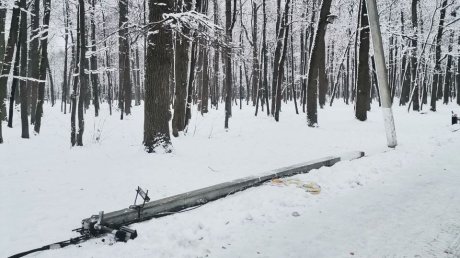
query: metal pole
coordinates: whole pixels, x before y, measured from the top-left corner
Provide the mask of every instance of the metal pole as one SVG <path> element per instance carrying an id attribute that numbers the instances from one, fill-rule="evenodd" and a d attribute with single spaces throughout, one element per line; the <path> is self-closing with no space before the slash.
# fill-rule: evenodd
<path id="1" fill-rule="evenodd" d="M 382 104 L 382 109 L 384 121 L 388 147 L 393 148 L 397 147 L 397 140 L 395 127 L 393 114 L 391 106 L 392 106 L 391 96 L 390 89 L 388 82 L 387 70 L 385 62 L 384 51 L 383 47 L 378 14 L 376 2 L 375 0 L 365 0 L 367 4 L 369 22 L 370 26 L 373 44 L 375 59 L 378 81 Z"/>

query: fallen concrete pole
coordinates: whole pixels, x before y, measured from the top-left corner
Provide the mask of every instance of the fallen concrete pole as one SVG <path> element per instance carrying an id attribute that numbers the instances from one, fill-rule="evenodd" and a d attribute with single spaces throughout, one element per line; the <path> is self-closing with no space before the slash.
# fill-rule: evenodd
<path id="1" fill-rule="evenodd" d="M 104 214 L 104 216 L 102 224 L 111 228 L 118 228 L 122 226 L 154 218 L 168 215 L 189 208 L 197 206 L 225 197 L 229 195 L 246 189 L 252 187 L 260 185 L 265 182 L 278 178 L 293 176 L 298 174 L 307 173 L 314 169 L 318 169 L 325 166 L 328 167 L 332 166 L 338 162 L 344 160 L 358 159 L 364 156 L 364 152 L 353 152 L 340 156 L 331 156 L 287 167 L 277 169 L 261 175 L 253 177 L 248 177 L 231 181 L 177 195 L 146 203 L 142 210 L 130 209 L 129 208 Z M 90 221 L 91 217 L 82 221 Z"/>

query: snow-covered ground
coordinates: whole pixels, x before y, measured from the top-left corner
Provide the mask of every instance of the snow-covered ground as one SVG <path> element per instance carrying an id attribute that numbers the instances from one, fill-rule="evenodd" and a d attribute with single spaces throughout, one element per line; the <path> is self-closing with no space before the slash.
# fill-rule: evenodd
<path id="1" fill-rule="evenodd" d="M 20 138 L 19 112 L 15 118 L 14 129 L 4 128 L 5 143 L 0 146 L 0 217 L 2 232 L 0 236 L 0 258 L 78 235 L 70 230 L 79 227 L 82 219 L 103 210 L 107 212 L 124 208 L 132 204 L 137 185 L 148 189 L 152 200 L 293 164 L 355 150 L 366 151 L 367 157 L 293 177 L 294 182 L 313 182 L 321 186 L 321 193 L 314 196 L 295 184 L 271 183 L 239 193 L 190 211 L 133 225 L 140 237 L 126 243 L 112 243 L 108 237 L 92 240 L 77 246 L 34 254 L 38 257 L 345 257 L 460 257 L 460 134 L 459 127 L 450 127 L 450 110 L 460 113 L 459 106 L 440 106 L 437 113 L 407 113 L 406 107 L 394 107 L 399 146 L 394 150 L 387 149 L 380 108 L 374 105 L 366 123 L 354 120 L 353 108 L 337 102 L 334 107 L 319 111 L 320 128 L 307 128 L 304 114 L 296 115 L 291 103 L 284 107 L 279 124 L 262 113 L 255 119 L 252 107 L 235 108 L 228 132 L 223 129 L 224 110 L 213 110 L 203 117 L 195 111 L 187 135 L 173 140 L 174 150 L 172 154 L 146 154 L 142 148 L 143 107 L 133 107 L 133 115 L 122 122 L 104 110 L 96 120 L 88 110 L 83 148 L 70 148 L 70 116 L 61 114 L 58 107 L 46 106 L 41 135 L 25 140 Z"/>

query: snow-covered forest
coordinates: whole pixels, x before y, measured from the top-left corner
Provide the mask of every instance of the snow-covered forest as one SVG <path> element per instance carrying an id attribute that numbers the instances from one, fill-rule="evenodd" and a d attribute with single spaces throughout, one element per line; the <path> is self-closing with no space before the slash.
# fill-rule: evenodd
<path id="1" fill-rule="evenodd" d="M 304 162 L 337 155 L 343 160 L 332 167 L 316 167 L 311 173 L 285 178 L 273 178 L 257 187 L 214 202 L 196 210 L 172 211 L 174 215 L 129 226 L 139 231 L 139 238 L 123 245 L 114 243 L 117 238 L 90 232 L 91 240 L 61 250 L 38 253 L 38 257 L 288 257 L 418 257 L 460 257 L 460 161 L 457 157 L 460 143 L 458 118 L 460 111 L 460 1 L 452 0 L 0 0 L 0 218 L 7 232 L 0 238 L 0 256 L 4 257 L 80 235 L 70 230 L 79 226 L 81 220 L 103 210 L 107 213 L 132 205 L 133 190 L 140 186 L 155 200 Z M 343 153 L 364 151 L 366 156 L 345 159 Z M 103 232 L 103 216 L 99 214 L 96 232 Z"/>

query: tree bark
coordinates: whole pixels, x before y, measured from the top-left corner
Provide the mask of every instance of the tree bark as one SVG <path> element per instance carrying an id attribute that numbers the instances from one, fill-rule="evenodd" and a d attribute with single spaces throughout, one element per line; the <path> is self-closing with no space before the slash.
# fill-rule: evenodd
<path id="1" fill-rule="evenodd" d="M 138 106 L 141 104 L 141 85 L 140 66 L 139 47 L 136 43 L 135 58 L 135 65 L 134 76 L 136 77 L 135 90 L 135 105 Z"/>
<path id="2" fill-rule="evenodd" d="M 109 108 L 109 114 L 112 115 L 112 110 L 113 92 L 112 79 L 112 75 L 109 69 L 111 64 L 109 51 L 107 45 L 107 41 L 104 40 L 105 56 L 105 64 L 107 71 L 106 69 L 107 83 L 107 100 Z M 102 6 L 102 1 L 101 3 L 101 10 L 103 22 L 103 33 L 104 39 L 106 36 L 106 20 L 104 12 Z"/>
<path id="3" fill-rule="evenodd" d="M 3 60 L 2 70 L 0 80 L 0 92 L 6 92 L 8 76 L 12 67 L 13 56 L 15 47 L 18 39 L 18 35 L 20 18 L 20 4 L 18 0 L 15 0 L 10 26 L 10 32 Z M 0 143 L 3 143 L 2 130 L 2 123 L 3 119 L 6 115 L 6 107 L 4 102 L 6 96 L 2 93 L 0 96 Z"/>
<path id="4" fill-rule="evenodd" d="M 314 42 L 312 45 L 310 58 L 309 63 L 307 93 L 307 122 L 308 126 L 313 127 L 317 126 L 318 122 L 317 111 L 317 87 L 318 65 L 321 55 L 319 46 L 321 39 L 325 37 L 328 17 L 330 15 L 330 11 L 332 0 L 323 0 L 321 5 L 320 12 L 320 16 L 318 21 L 314 38 Z"/>
<path id="5" fill-rule="evenodd" d="M 28 48 L 27 41 L 28 39 L 27 34 L 28 30 L 27 23 L 27 12 L 21 12 L 20 30 L 19 39 L 21 52 L 20 50 L 21 55 L 20 74 L 21 77 L 27 77 L 28 51 L 27 46 Z M 29 128 L 28 115 L 30 88 L 28 84 L 27 80 L 22 79 L 20 82 L 20 87 L 21 109 L 21 123 L 22 131 L 21 138 L 29 138 Z M 21 5 L 24 6 L 26 5 L 26 0 L 21 0 Z"/>
<path id="6" fill-rule="evenodd" d="M 65 43 L 64 50 L 64 64 L 63 79 L 62 88 L 61 109 L 62 112 L 62 107 L 65 115 L 67 112 L 67 102 L 68 88 L 69 86 L 67 81 L 68 65 L 68 35 L 69 31 L 68 27 L 69 25 L 68 18 L 69 20 L 68 13 L 68 3 L 67 1 L 63 1 L 63 9 L 65 32 L 64 39 Z"/>
<path id="7" fill-rule="evenodd" d="M 83 65 L 80 62 L 80 52 L 81 48 L 80 35 L 80 16 L 78 13 L 77 18 L 77 40 L 76 38 L 77 44 L 76 49 L 73 54 L 75 54 L 73 58 L 75 63 L 74 67 L 73 86 L 73 91 L 70 97 L 71 101 L 71 146 L 75 146 L 77 142 L 76 124 L 77 98 L 79 94 L 78 87 L 79 89 L 79 76 L 74 76 L 79 73 L 80 67 Z"/>
<path id="8" fill-rule="evenodd" d="M 370 34 L 369 23 L 367 13 L 367 9 L 366 5 L 365 0 L 361 0 L 360 26 L 359 39 L 360 37 L 359 56 L 358 71 L 357 86 L 356 99 L 355 116 L 358 120 L 363 121 L 367 121 L 367 112 L 369 107 L 370 95 L 370 88 L 369 59 Z"/>
<path id="9" fill-rule="evenodd" d="M 130 51 L 128 29 L 128 4 L 127 0 L 119 0 L 119 10 L 120 14 L 119 21 L 119 29 L 120 27 L 119 36 L 119 107 L 121 110 L 121 119 L 123 119 L 123 111 L 127 116 L 131 113 L 130 109 L 131 107 L 131 94 L 130 67 Z"/>
<path id="10" fill-rule="evenodd" d="M 16 43 L 15 60 L 13 64 L 13 77 L 10 95 L 9 104 L 9 109 L 8 122 L 7 126 L 11 128 L 13 127 L 12 125 L 13 121 L 14 111 L 14 105 L 16 98 L 17 100 L 18 89 L 19 79 L 17 78 L 19 75 L 20 50 L 20 43 L 19 41 Z"/>
<path id="11" fill-rule="evenodd" d="M 286 0 L 284 14 L 282 24 L 282 33 L 284 37 L 283 42 L 282 41 L 283 48 L 281 54 L 277 73 L 278 75 L 276 81 L 276 107 L 274 117 L 275 115 L 275 121 L 279 122 L 279 114 L 281 109 L 282 87 L 283 78 L 285 67 L 285 62 L 287 51 L 287 47 L 289 35 L 289 31 L 288 18 L 289 12 L 290 0 Z"/>
<path id="12" fill-rule="evenodd" d="M 91 58 L 90 56 L 91 73 L 90 73 L 93 95 L 93 103 L 95 111 L 95 117 L 98 117 L 99 113 L 99 90 L 100 86 L 98 73 L 97 72 L 98 68 L 96 48 L 96 36 L 95 13 L 95 0 L 91 0 L 91 18 L 90 22 L 91 30 Z"/>
<path id="13" fill-rule="evenodd" d="M 220 59 L 219 61 L 220 51 L 218 37 L 220 36 L 218 32 L 216 32 L 215 37 L 216 38 L 214 42 L 214 50 L 213 71 L 214 69 L 213 81 L 211 99 L 211 105 L 213 105 L 217 108 L 218 108 L 219 96 L 219 78 L 220 74 L 219 67 Z M 214 17 L 214 24 L 219 25 L 219 7 L 217 1 L 219 0 L 214 0 L 214 11 L 213 9 Z"/>
<path id="14" fill-rule="evenodd" d="M 190 64 L 189 59 L 190 43 L 188 38 L 190 31 L 190 29 L 186 27 L 183 27 L 182 32 L 183 36 L 176 32 L 175 44 L 176 48 L 175 57 L 175 79 L 176 85 L 174 101 L 174 113 L 172 123 L 172 133 L 174 137 L 178 137 L 180 132 L 185 130 L 186 124 L 186 104 L 188 95 L 187 90 L 188 92 L 188 73 Z M 179 6 L 179 10 L 176 10 L 176 12 L 180 12 L 190 10 L 189 6 Z"/>
<path id="15" fill-rule="evenodd" d="M 46 79 L 46 71 L 48 59 L 48 31 L 50 18 L 51 6 L 51 0 L 44 0 L 44 14 L 43 25 L 44 31 L 41 37 L 41 45 L 40 68 L 40 78 L 39 76 L 40 81 L 38 85 L 39 86 L 38 93 L 37 107 L 36 112 L 36 120 L 34 126 L 34 130 L 36 133 L 40 133 L 41 124 L 41 120 L 43 113 L 43 108 L 45 91 Z"/>
<path id="16" fill-rule="evenodd" d="M 441 67 L 441 44 L 444 27 L 445 18 L 447 5 L 448 1 L 447 0 L 443 0 L 440 13 L 440 17 L 438 29 L 435 44 L 435 61 L 434 76 L 432 85 L 431 96 L 431 103 L 430 101 L 431 106 L 430 110 L 434 112 L 436 111 L 436 102 L 438 98 L 438 87 L 441 87 L 441 72 L 442 74 Z"/>
<path id="17" fill-rule="evenodd" d="M 267 115 L 270 115 L 270 112 L 268 96 L 269 93 L 268 88 L 268 56 L 267 35 L 267 19 L 266 4 L 266 0 L 263 0 L 263 27 L 262 44 L 263 66 L 263 99 L 265 99 L 266 100 L 261 102 L 262 107 L 265 101 Z"/>
<path id="18" fill-rule="evenodd" d="M 149 27 L 146 66 L 145 98 L 144 121 L 144 142 L 145 150 L 150 153 L 155 152 L 159 146 L 167 152 L 171 151 L 171 144 L 169 128 L 170 113 L 169 106 L 169 74 L 172 63 L 171 42 L 172 44 L 171 30 L 161 27 L 163 25 L 158 25 Z M 149 22 L 153 24 L 160 22 L 163 18 L 163 14 L 171 12 L 173 5 L 173 0 L 149 0 Z"/>
<path id="19" fill-rule="evenodd" d="M 6 2 L 5 0 L 0 0 L 0 62 L 3 63 L 3 59 L 5 54 L 5 35 L 6 15 L 7 11 Z M 0 87 L 0 98 L 2 99 L 6 98 L 7 94 L 7 87 Z M 6 107 L 0 105 L 0 120 L 1 120 L 5 119 L 6 113 Z M 3 103 L 4 100 L 0 100 L 0 104 Z M 1 136 L 1 124 L 0 126 L 0 138 Z"/>
<path id="20" fill-rule="evenodd" d="M 33 78 L 30 84 L 31 90 L 31 102 L 30 100 L 31 108 L 30 112 L 31 118 L 31 124 L 35 124 L 36 116 L 36 111 L 38 94 L 39 82 L 38 84 L 39 77 L 39 73 L 40 51 L 39 53 L 40 45 L 40 41 L 38 35 L 40 32 L 39 25 L 40 27 L 40 19 L 39 21 L 40 13 L 40 0 L 34 0 L 34 1 L 31 19 L 31 40 L 29 54 L 29 59 L 30 61 L 29 66 L 28 77 Z"/>
<path id="21" fill-rule="evenodd" d="M 319 56 L 318 71 L 318 86 L 319 92 L 318 97 L 319 101 L 319 105 L 321 109 L 323 108 L 326 102 L 326 94 L 328 90 L 328 80 L 326 70 L 326 46 L 325 39 L 323 38 L 321 39 L 320 40 L 319 49 L 320 58 Z"/>
<path id="22" fill-rule="evenodd" d="M 54 80 L 52 74 L 52 72 L 50 66 L 48 57 L 47 56 L 46 63 L 46 69 L 48 73 L 49 77 L 50 86 L 49 91 L 51 100 L 52 108 L 55 104 L 55 93 Z"/>
<path id="23" fill-rule="evenodd" d="M 443 95 L 443 104 L 447 105 L 451 96 L 451 87 L 453 75 L 452 68 L 453 59 L 452 54 L 448 54 L 447 59 L 447 63 L 445 77 Z M 453 50 L 454 32 L 452 31 L 450 36 L 448 49 L 448 53 L 452 53 Z"/>
<path id="24" fill-rule="evenodd" d="M 85 0 L 79 0 L 79 24 L 80 32 L 79 36 L 80 44 L 79 67 L 79 76 L 80 91 L 78 103 L 78 127 L 77 142 L 77 146 L 83 146 L 84 122 L 84 108 L 85 100 L 87 92 L 87 82 L 85 72 L 87 62 L 86 61 L 86 43 L 85 10 Z"/>
<path id="25" fill-rule="evenodd" d="M 417 47 L 418 49 L 418 19 L 417 8 L 419 0 L 412 0 L 411 6 L 412 16 L 412 24 L 414 33 L 412 41 L 412 54 L 411 63 L 412 73 L 411 71 L 412 77 L 412 88 L 413 92 L 412 96 L 413 108 L 414 111 L 419 111 L 420 109 L 419 97 L 418 74 L 417 67 L 418 69 Z"/>
<path id="26" fill-rule="evenodd" d="M 226 81 L 225 88 L 226 86 L 225 109 L 225 129 L 228 129 L 229 125 L 229 119 L 232 115 L 232 59 L 231 57 L 232 53 L 231 47 L 232 41 L 232 13 L 231 0 L 226 0 L 226 41 L 227 45 L 225 51 L 225 59 L 226 77 Z"/>
<path id="27" fill-rule="evenodd" d="M 457 60 L 457 72 L 456 76 L 457 88 L 457 104 L 460 105 L 460 55 L 459 56 Z M 458 49 L 459 55 L 460 53 L 460 36 L 458 36 Z"/>

